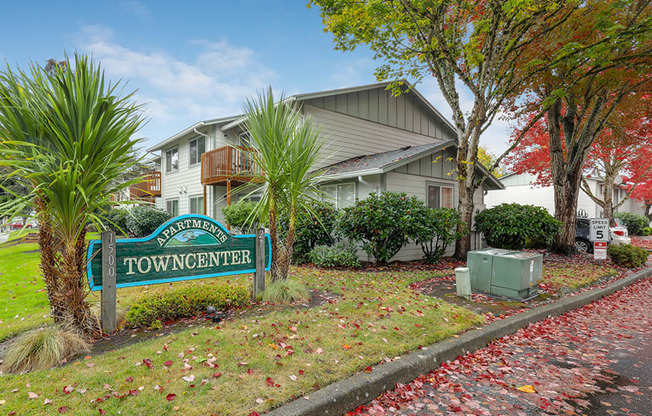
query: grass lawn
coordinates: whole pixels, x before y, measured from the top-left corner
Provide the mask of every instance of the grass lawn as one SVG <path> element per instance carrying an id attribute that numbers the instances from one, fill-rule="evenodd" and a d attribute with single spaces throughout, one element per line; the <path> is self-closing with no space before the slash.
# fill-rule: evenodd
<path id="1" fill-rule="evenodd" d="M 0 410 L 19 414 L 58 413 L 60 408 L 76 415 L 118 414 L 189 414 L 249 415 L 253 411 L 261 412 L 296 397 L 308 396 L 317 389 L 415 349 L 452 336 L 461 331 L 483 324 L 484 318 L 467 310 L 419 293 L 408 288 L 411 283 L 450 274 L 452 270 L 363 272 L 323 270 L 300 267 L 293 269 L 293 278 L 300 280 L 308 287 L 329 293 L 334 300 L 314 308 L 257 306 L 235 313 L 234 318 L 219 325 L 195 322 L 182 331 L 171 334 L 162 332 L 146 341 L 101 355 L 91 356 L 64 367 L 22 375 L 0 375 L 0 400 L 5 400 Z M 38 253 L 25 254 L 30 248 L 24 245 L 0 248 L 0 267 L 4 267 L 2 288 L 28 288 L 18 294 L 15 303 L 2 306 L 2 313 L 13 319 L 20 305 L 22 314 L 42 317 L 47 309 L 47 299 L 39 279 L 33 284 L 38 262 Z M 582 285 L 601 278 L 609 268 L 595 264 L 568 265 L 554 262 L 544 264 L 544 278 L 547 284 Z M 126 310 L 138 297 L 155 292 L 169 290 L 170 285 L 118 289 L 119 307 Z M 223 283 L 227 277 L 175 283 L 174 287 L 185 285 L 205 285 Z M 6 328 L 6 321 L 0 327 L 0 339 L 16 332 L 16 327 Z M 248 275 L 230 279 L 232 284 L 248 284 Z M 22 278 L 26 270 L 31 270 L 31 279 Z M 92 293 L 90 301 L 97 301 L 97 293 Z M 37 394 L 38 398 L 29 400 L 29 393 Z M 32 326 L 44 322 L 32 320 Z"/>

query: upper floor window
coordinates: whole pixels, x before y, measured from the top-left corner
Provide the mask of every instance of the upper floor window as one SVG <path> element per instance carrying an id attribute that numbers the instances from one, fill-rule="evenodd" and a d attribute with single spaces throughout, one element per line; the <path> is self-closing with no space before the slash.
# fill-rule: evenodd
<path id="1" fill-rule="evenodd" d="M 189 163 L 191 165 L 196 164 L 201 162 L 201 156 L 205 151 L 205 137 L 199 137 L 189 141 L 190 148 Z"/>
<path id="2" fill-rule="evenodd" d="M 345 183 L 343 184 L 326 185 L 322 187 L 326 197 L 330 196 L 330 202 L 334 203 L 337 209 L 349 207 L 355 205 L 355 183 Z"/>
<path id="3" fill-rule="evenodd" d="M 165 159 L 166 171 L 167 172 L 177 171 L 179 162 L 178 147 L 174 147 L 166 151 L 165 155 Z"/>
<path id="4" fill-rule="evenodd" d="M 444 186 L 436 185 L 428 185 L 428 208 L 453 208 L 453 188 Z"/>

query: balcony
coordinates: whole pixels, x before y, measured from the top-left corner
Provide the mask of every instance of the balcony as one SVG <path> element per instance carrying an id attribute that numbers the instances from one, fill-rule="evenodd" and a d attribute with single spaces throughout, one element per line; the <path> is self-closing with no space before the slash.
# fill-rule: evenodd
<path id="1" fill-rule="evenodd" d="M 161 197 L 161 172 L 155 171 L 148 174 L 143 177 L 144 181 L 130 186 L 129 188 L 131 200 L 139 200 L 143 201 L 154 202 L 154 197 Z"/>
<path id="2" fill-rule="evenodd" d="M 202 154 L 201 159 L 201 183 L 204 185 L 221 185 L 238 186 L 249 182 L 256 181 L 260 177 L 261 172 L 248 155 L 248 151 L 244 148 L 235 148 L 228 146 L 208 151 Z"/>

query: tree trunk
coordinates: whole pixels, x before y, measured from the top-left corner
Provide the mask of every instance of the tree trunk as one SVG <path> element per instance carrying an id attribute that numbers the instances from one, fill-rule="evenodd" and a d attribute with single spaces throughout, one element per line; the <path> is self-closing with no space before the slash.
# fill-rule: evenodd
<path id="1" fill-rule="evenodd" d="M 574 183 L 568 182 L 564 185 L 555 184 L 554 188 L 555 218 L 562 222 L 560 232 L 557 236 L 551 248 L 551 252 L 567 255 L 572 255 L 576 253 L 575 244 L 577 203 L 579 192 L 579 179 Z"/>
<path id="2" fill-rule="evenodd" d="M 293 252 L 293 248 L 296 238 L 297 209 L 296 206 L 291 206 L 289 214 L 289 219 L 288 232 L 283 250 L 282 251 L 278 266 L 279 272 L 279 278 L 284 280 L 288 278 L 290 266 L 292 261 Z"/>
<path id="3" fill-rule="evenodd" d="M 278 224 L 276 198 L 276 194 L 272 191 L 268 202 L 269 212 L 269 226 L 271 245 L 271 254 L 272 258 L 270 272 L 272 281 L 275 281 L 279 279 L 279 272 L 278 263 L 280 255 L 278 241 Z"/>
<path id="4" fill-rule="evenodd" d="M 470 247 L 471 239 L 470 232 L 465 232 L 471 230 L 472 225 L 473 201 L 473 190 L 469 193 L 465 182 L 459 179 L 458 184 L 459 197 L 458 206 L 458 210 L 461 221 L 457 226 L 457 230 L 462 237 L 456 240 L 455 251 L 454 257 L 460 260 L 466 260 L 468 252 L 472 248 Z"/>

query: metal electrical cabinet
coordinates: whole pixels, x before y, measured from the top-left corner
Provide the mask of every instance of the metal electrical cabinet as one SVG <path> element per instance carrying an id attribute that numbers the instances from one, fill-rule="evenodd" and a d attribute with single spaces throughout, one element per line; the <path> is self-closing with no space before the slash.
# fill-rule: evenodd
<path id="1" fill-rule="evenodd" d="M 472 289 L 488 293 L 515 299 L 521 299 L 536 293 L 538 289 L 538 281 L 541 277 L 543 256 L 540 254 L 501 249 L 490 248 L 468 252 L 467 265 L 470 275 Z"/>
<path id="2" fill-rule="evenodd" d="M 538 281 L 541 277 L 542 273 L 542 255 L 537 253 L 521 252 L 513 252 L 494 257 L 490 293 L 515 299 L 522 299 L 530 296 L 538 291 Z"/>
<path id="3" fill-rule="evenodd" d="M 478 290 L 483 292 L 490 293 L 491 287 L 493 268 L 493 261 L 495 256 L 513 252 L 512 250 L 489 248 L 484 250 L 469 251 L 467 257 L 467 266 L 469 270 L 471 282 L 471 288 L 474 290 Z"/>

